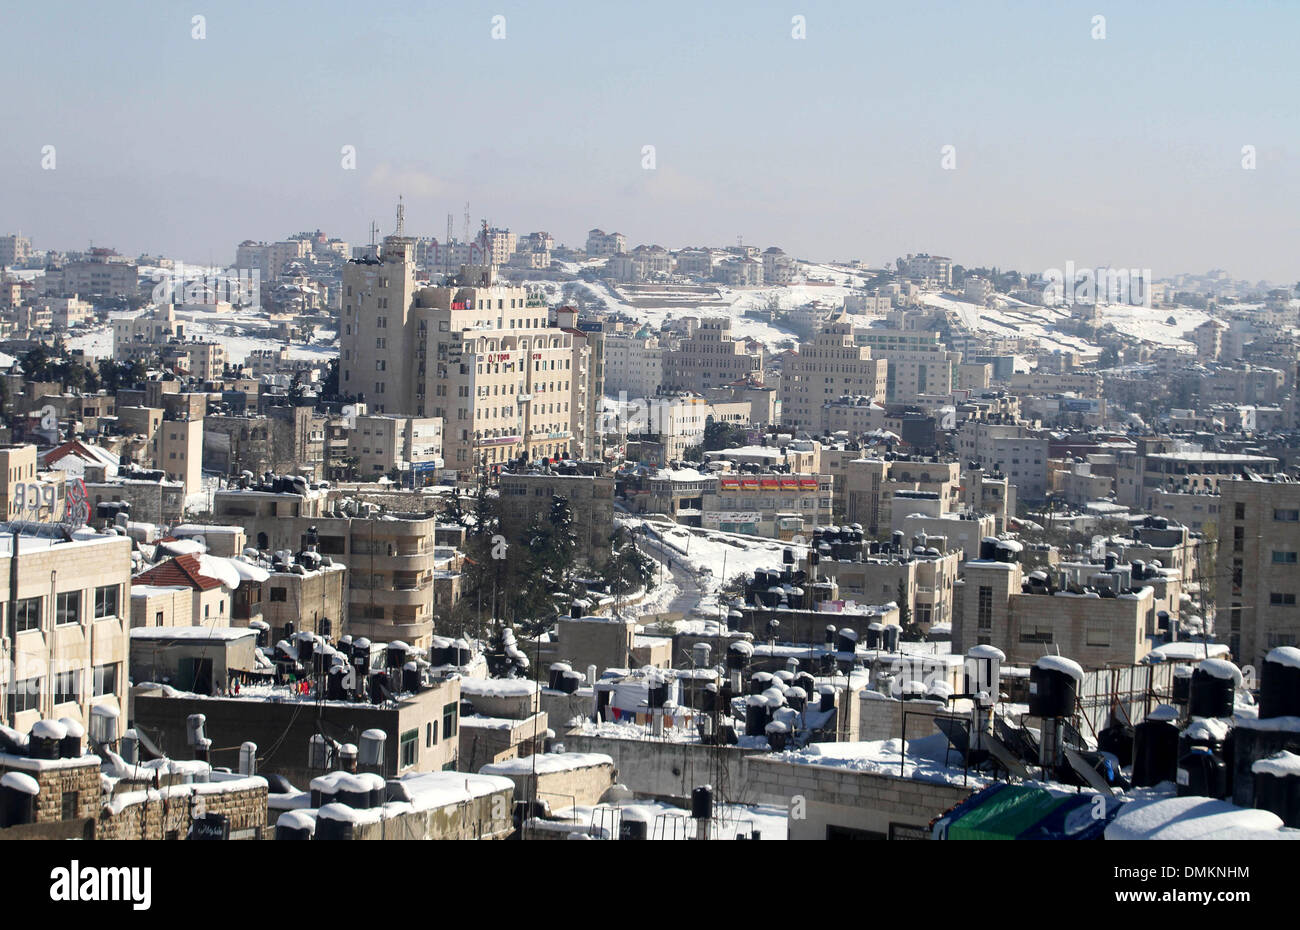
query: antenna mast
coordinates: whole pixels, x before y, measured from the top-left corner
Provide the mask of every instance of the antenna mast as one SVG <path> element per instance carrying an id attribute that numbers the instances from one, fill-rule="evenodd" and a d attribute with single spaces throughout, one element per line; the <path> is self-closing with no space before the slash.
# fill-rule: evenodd
<path id="1" fill-rule="evenodd" d="M 399 237 L 404 237 L 404 205 L 402 199 L 402 195 L 399 194 L 398 203 L 396 209 L 396 229 L 395 234 Z"/>

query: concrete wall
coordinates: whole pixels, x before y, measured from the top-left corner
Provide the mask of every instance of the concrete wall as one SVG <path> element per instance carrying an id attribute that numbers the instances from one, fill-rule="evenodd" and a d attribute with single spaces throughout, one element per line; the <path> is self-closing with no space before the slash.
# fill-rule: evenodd
<path id="1" fill-rule="evenodd" d="M 753 791 L 780 799 L 778 803 L 790 806 L 796 797 L 802 798 L 802 811 L 794 804 L 789 822 L 789 840 L 827 839 L 828 827 L 835 826 L 881 834 L 878 838 L 889 838 L 892 830 L 902 828 L 925 829 L 932 820 L 977 790 L 978 784 L 967 787 L 899 778 L 825 766 L 793 764 L 774 758 L 752 757 L 746 760 L 746 777 Z"/>
<path id="2" fill-rule="evenodd" d="M 732 801 L 743 803 L 767 803 L 781 798 L 756 792 L 746 779 L 745 759 L 761 752 L 733 747 L 713 747 L 695 743 L 675 743 L 645 740 L 635 740 L 570 734 L 564 737 L 565 749 L 570 752 L 604 753 L 614 759 L 618 782 L 639 794 L 677 800 L 689 799 L 692 788 L 710 783 Z"/>

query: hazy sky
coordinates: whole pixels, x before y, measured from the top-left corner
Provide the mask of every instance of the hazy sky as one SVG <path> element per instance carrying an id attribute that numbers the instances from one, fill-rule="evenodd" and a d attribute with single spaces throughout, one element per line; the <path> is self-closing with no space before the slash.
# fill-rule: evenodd
<path id="1" fill-rule="evenodd" d="M 566 244 L 581 246 L 591 226 L 624 232 L 632 244 L 777 244 L 799 257 L 881 263 L 911 250 L 1028 271 L 1075 264 L 1151 268 L 1156 277 L 1223 266 L 1239 278 L 1300 279 L 1300 120 L 1299 3 L 931 2 L 474 2 L 28 3 L 0 7 L 0 55 L 9 88 L 0 107 L 0 232 L 22 231 L 39 247 L 114 246 L 124 253 L 161 252 L 192 261 L 230 262 L 240 239 L 275 239 L 314 227 L 355 242 L 366 241 L 371 219 L 391 233 L 396 194 L 405 194 L 408 234 L 443 236 L 448 211 L 460 236 L 465 201 L 473 217 L 523 233 L 544 228 Z M 940 167 L 944 145 L 956 146 L 956 170 Z M 642 146 L 655 145 L 656 170 L 642 169 Z M 206 16 L 206 39 L 191 38 L 193 15 Z M 356 170 L 340 167 L 344 145 L 356 147 Z M 1256 170 L 1242 169 L 1242 146 L 1256 148 Z M 806 17 L 806 40 L 791 38 L 794 15 Z M 504 15 L 506 39 L 492 39 L 492 16 Z M 46 145 L 55 145 L 56 169 L 40 167 Z M 1105 40 L 1091 37 L 1096 14 L 1105 16 Z"/>

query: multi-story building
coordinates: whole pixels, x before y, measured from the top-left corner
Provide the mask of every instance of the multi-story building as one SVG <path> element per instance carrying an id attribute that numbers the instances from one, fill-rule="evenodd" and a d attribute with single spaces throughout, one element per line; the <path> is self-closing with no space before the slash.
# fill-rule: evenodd
<path id="1" fill-rule="evenodd" d="M 1156 491 L 1179 492 L 1214 492 L 1224 481 L 1251 473 L 1261 476 L 1271 475 L 1277 470 L 1278 462 L 1276 458 L 1243 453 L 1205 452 L 1197 445 L 1168 440 L 1138 439 L 1134 450 L 1117 450 L 1116 455 L 1115 493 L 1118 503 L 1156 514 Z"/>
<path id="2" fill-rule="evenodd" d="M 519 458 L 563 457 L 574 453 L 574 380 L 589 383 L 590 368 L 583 372 L 587 340 L 550 323 L 546 303 L 523 288 L 496 284 L 492 268 L 465 266 L 454 284 L 415 289 L 412 239 L 387 236 L 381 258 L 356 260 L 345 266 L 341 336 L 340 389 L 365 401 L 372 413 L 395 413 L 444 419 L 444 456 L 449 467 L 462 472 Z"/>
<path id="3" fill-rule="evenodd" d="M 888 361 L 886 393 L 885 400 L 896 403 L 912 403 L 924 396 L 940 396 L 950 394 L 956 381 L 956 371 L 961 359 L 959 353 L 946 350 L 940 341 L 938 332 L 904 330 L 879 327 L 859 327 L 852 330 L 855 344 L 871 348 L 873 357 Z"/>
<path id="4" fill-rule="evenodd" d="M 874 357 L 871 348 L 855 345 L 852 325 L 844 323 L 830 323 L 810 341 L 802 344 L 797 355 L 789 357 L 784 365 L 780 386 L 783 424 L 818 434 L 828 429 L 826 405 L 846 396 L 864 397 L 876 401 L 884 401 L 888 376 L 888 363 Z"/>
<path id="5" fill-rule="evenodd" d="M 384 642 L 400 640 L 420 649 L 428 646 L 433 632 L 433 606 L 436 518 L 369 512 L 362 517 L 360 507 L 327 500 L 326 492 L 312 489 L 303 494 L 257 488 L 216 491 L 213 506 L 215 522 L 237 524 L 245 528 L 251 545 L 264 552 L 285 549 L 298 553 L 314 545 L 317 552 L 348 568 L 347 627 L 350 634 Z"/>
<path id="6" fill-rule="evenodd" d="M 356 460 L 358 478 L 368 479 L 392 473 L 410 472 L 417 465 L 440 469 L 442 465 L 443 421 L 439 418 L 418 418 L 385 414 L 357 415 L 353 428 L 348 435 L 348 454 Z"/>
<path id="7" fill-rule="evenodd" d="M 950 258 L 922 253 L 916 255 L 908 254 L 902 263 L 901 272 L 910 278 L 934 283 L 945 287 L 951 284 L 951 274 L 952 262 Z"/>
<path id="8" fill-rule="evenodd" d="M 174 340 L 183 340 L 185 336 L 185 323 L 177 318 L 173 304 L 162 304 L 133 317 L 113 319 L 113 357 L 119 361 L 148 357 L 158 353 L 159 347 Z"/>
<path id="9" fill-rule="evenodd" d="M 716 265 L 714 271 L 715 278 L 723 283 L 733 287 L 756 287 L 764 285 L 764 266 L 762 262 L 753 258 L 735 258 L 725 260 Z"/>
<path id="10" fill-rule="evenodd" d="M 309 406 L 272 406 L 263 414 L 243 416 L 211 415 L 204 419 L 203 440 L 204 467 L 222 474 L 238 474 L 246 470 L 260 476 L 266 472 L 304 474 L 319 478 L 324 464 L 326 417 Z"/>
<path id="11" fill-rule="evenodd" d="M 702 496 L 701 525 L 707 528 L 787 540 L 801 535 L 808 538 L 815 527 L 830 524 L 833 487 L 833 479 L 829 474 L 766 473 L 761 474 L 721 475 L 716 482 L 705 487 Z"/>
<path id="12" fill-rule="evenodd" d="M 111 249 L 94 248 L 86 259 L 66 262 L 65 264 L 47 269 L 43 281 L 46 296 L 72 296 L 135 297 L 138 292 L 138 270 L 135 263 L 118 255 Z"/>
<path id="13" fill-rule="evenodd" d="M 747 349 L 747 343 L 733 339 L 730 317 L 704 318 L 689 337 L 682 339 L 675 350 L 664 349 L 663 384 L 664 389 L 683 390 L 701 394 L 713 388 L 744 380 L 762 382 L 763 358 L 761 347 L 753 355 Z"/>
<path id="14" fill-rule="evenodd" d="M 513 539 L 523 532 L 535 517 L 544 521 L 548 518 L 555 498 L 564 498 L 573 517 L 573 530 L 577 543 L 577 555 L 592 565 L 601 566 L 610 554 L 610 538 L 614 529 L 614 481 L 612 477 L 597 475 L 566 475 L 538 472 L 512 472 L 503 471 L 498 482 L 502 530 Z"/>
<path id="15" fill-rule="evenodd" d="M 598 228 L 589 231 L 586 242 L 586 250 L 588 257 L 592 258 L 612 256 L 626 251 L 626 236 L 617 232 L 609 234 Z"/>
<path id="16" fill-rule="evenodd" d="M 129 617 L 127 598 L 131 567 L 131 539 L 118 535 L 99 535 L 84 529 L 71 540 L 58 533 L 35 534 L 36 527 L 28 524 L 16 538 L 11 531 L 17 527 L 7 523 L 0 534 L 0 572 L 8 587 L 0 639 L 0 698 L 0 722 L 25 733 L 39 720 L 69 717 L 88 727 L 92 708 L 99 704 L 119 714 L 125 713 Z"/>
<path id="17" fill-rule="evenodd" d="M 20 235 L 0 236 L 0 268 L 4 268 L 18 266 L 28 261 L 31 256 L 31 244 L 29 239 Z"/>
<path id="18" fill-rule="evenodd" d="M 1154 620 L 1156 600 L 1154 586 L 1142 581 L 1123 583 L 1128 566 L 1115 573 L 1094 565 L 1091 577 L 1065 587 L 1044 583 L 1027 584 L 1020 562 L 985 559 L 967 559 L 962 578 L 956 585 L 952 647 L 955 654 L 979 644 L 990 644 L 1004 651 L 1010 664 L 1028 664 L 1047 654 L 1067 655 L 1086 668 L 1103 668 L 1110 664 L 1131 665 L 1140 661 L 1150 649 L 1148 627 Z M 1090 585 L 1100 577 L 1109 579 L 1101 590 Z"/>
<path id="19" fill-rule="evenodd" d="M 778 247 L 773 246 L 764 251 L 762 255 L 763 273 L 763 282 L 767 284 L 788 284 L 792 281 L 797 269 L 797 262 Z"/>
<path id="20" fill-rule="evenodd" d="M 1017 489 L 1018 497 L 1029 500 L 1041 500 L 1045 498 L 1047 487 L 1047 465 L 1050 438 L 1024 425 L 991 422 L 971 419 L 961 423 L 955 437 L 956 450 L 961 458 L 1006 475 Z"/>
<path id="21" fill-rule="evenodd" d="M 605 388 L 612 397 L 626 394 L 628 398 L 648 398 L 657 393 L 663 381 L 663 368 L 664 353 L 657 336 L 646 326 L 634 333 L 612 332 L 604 334 L 605 340 L 606 362 Z"/>
<path id="22" fill-rule="evenodd" d="M 1219 506 L 1217 564 L 1212 578 L 1216 605 L 1215 633 L 1226 643 L 1239 664 L 1260 667 L 1265 655 L 1275 647 L 1300 645 L 1300 575 L 1297 571 L 1300 548 L 1300 484 L 1279 475 L 1267 480 L 1227 479 L 1219 482 Z"/>

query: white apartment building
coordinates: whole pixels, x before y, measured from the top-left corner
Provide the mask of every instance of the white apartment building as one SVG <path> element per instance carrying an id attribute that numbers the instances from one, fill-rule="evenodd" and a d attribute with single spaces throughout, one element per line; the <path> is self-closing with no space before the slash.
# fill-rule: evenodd
<path id="1" fill-rule="evenodd" d="M 414 465 L 423 464 L 441 468 L 443 445 L 443 422 L 441 418 L 418 418 L 394 415 L 377 414 L 373 415 L 358 415 L 348 437 L 348 455 L 357 459 L 357 474 L 363 478 L 371 478 L 395 472 L 408 472 Z"/>
<path id="2" fill-rule="evenodd" d="M 871 348 L 854 344 L 852 325 L 844 323 L 831 323 L 811 341 L 801 344 L 798 354 L 786 359 L 781 382 L 782 423 L 818 434 L 827 429 L 825 405 L 847 395 L 870 398 L 875 401 L 884 401 L 887 382 L 888 363 L 874 357 Z"/>
<path id="3" fill-rule="evenodd" d="M 586 252 L 590 258 L 607 257 L 621 253 L 626 251 L 626 236 L 617 232 L 608 234 L 598 228 L 589 231 L 586 243 Z"/>
<path id="4" fill-rule="evenodd" d="M 355 260 L 345 266 L 341 326 L 340 389 L 365 401 L 371 411 L 444 419 L 444 455 L 448 467 L 463 471 L 519 458 L 559 457 L 573 454 L 574 379 L 581 378 L 585 393 L 591 373 L 585 365 L 588 342 L 550 323 L 546 303 L 523 288 L 496 284 L 492 268 L 463 266 L 455 284 L 417 288 L 414 279 L 414 243 L 409 237 L 385 237 L 380 258 Z"/>

